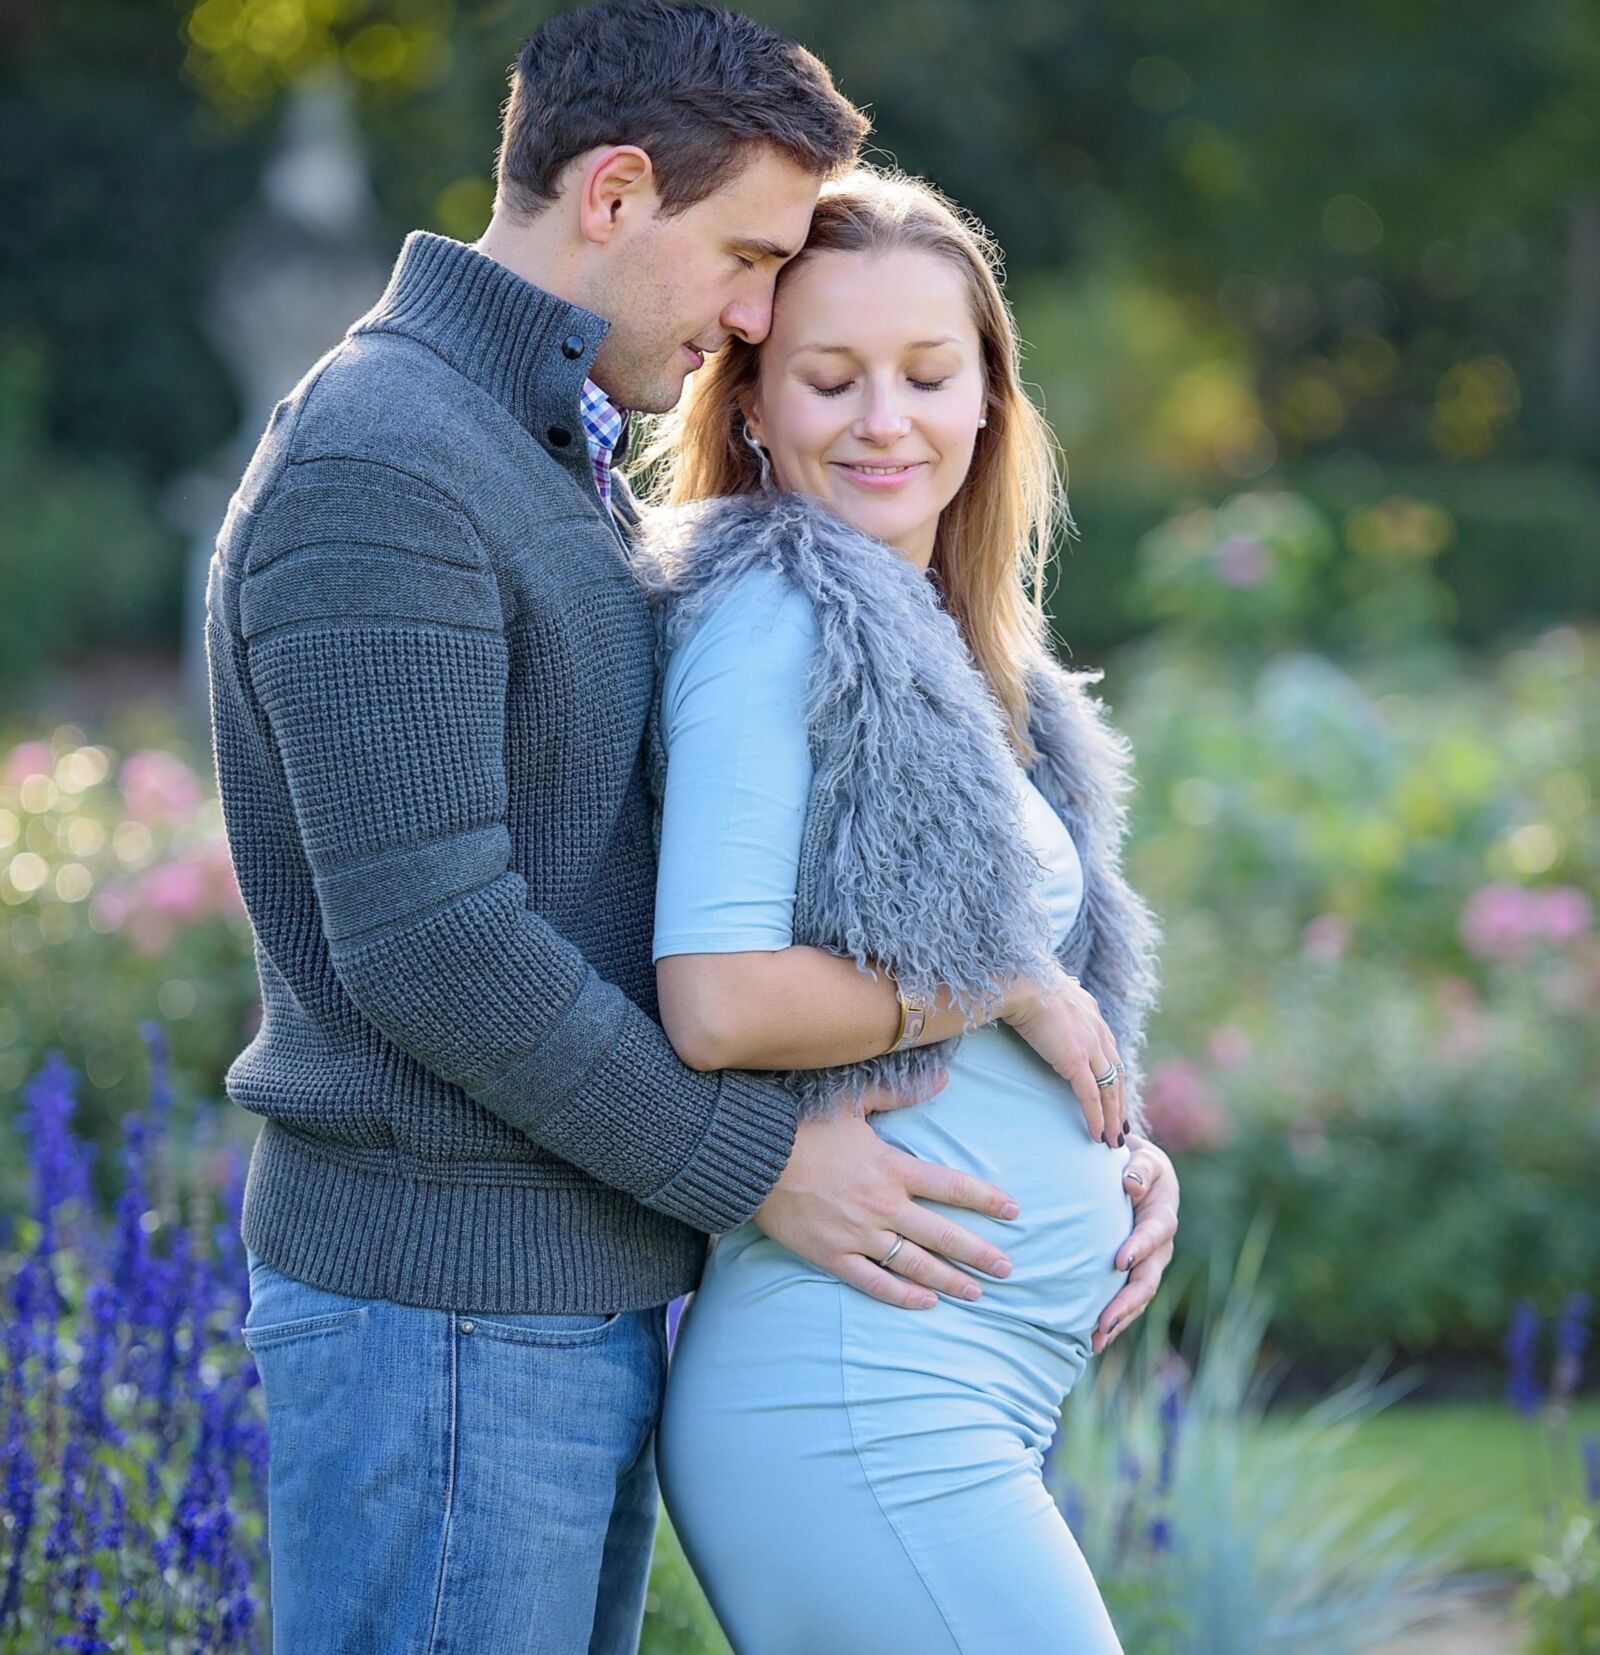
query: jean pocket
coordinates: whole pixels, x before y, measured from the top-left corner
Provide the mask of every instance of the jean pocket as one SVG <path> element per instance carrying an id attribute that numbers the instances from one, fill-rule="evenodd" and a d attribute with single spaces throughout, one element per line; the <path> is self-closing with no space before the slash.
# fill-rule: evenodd
<path id="1" fill-rule="evenodd" d="M 251 1266 L 249 1310 L 239 1335 L 250 1351 L 346 1332 L 356 1327 L 370 1312 L 375 1301 L 334 1292 L 292 1277 L 258 1257 Z"/>
<path id="2" fill-rule="evenodd" d="M 368 1314 L 370 1306 L 358 1304 L 345 1309 L 271 1323 L 247 1323 L 239 1330 L 246 1348 L 255 1353 L 269 1347 L 280 1347 L 292 1342 L 341 1334 L 354 1328 Z"/>
<path id="3" fill-rule="evenodd" d="M 568 1348 L 593 1345 L 603 1340 L 621 1320 L 621 1313 L 573 1314 L 545 1313 L 524 1313 L 492 1318 L 465 1316 L 456 1319 L 461 1334 L 517 1345 Z"/>

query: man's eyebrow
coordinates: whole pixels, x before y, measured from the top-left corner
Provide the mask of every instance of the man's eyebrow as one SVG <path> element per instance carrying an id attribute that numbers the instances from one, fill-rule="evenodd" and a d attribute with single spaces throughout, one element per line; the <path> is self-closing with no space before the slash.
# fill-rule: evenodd
<path id="1" fill-rule="evenodd" d="M 758 257 L 769 257 L 786 261 L 794 256 L 794 250 L 766 238 L 753 237 L 736 239 L 731 245 L 736 251 L 752 254 Z"/>
<path id="2" fill-rule="evenodd" d="M 809 343 L 799 347 L 791 354 L 796 355 L 808 352 L 823 354 L 855 354 L 849 346 L 814 343 Z M 913 342 L 906 348 L 911 351 L 921 351 L 961 343 L 955 336 L 943 336 L 938 338 Z"/>

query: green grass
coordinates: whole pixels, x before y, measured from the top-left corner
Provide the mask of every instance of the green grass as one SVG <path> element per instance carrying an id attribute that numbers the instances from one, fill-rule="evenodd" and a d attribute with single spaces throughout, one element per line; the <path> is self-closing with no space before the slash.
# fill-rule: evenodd
<path id="1" fill-rule="evenodd" d="M 1540 1503 L 1551 1496 L 1555 1464 L 1548 1429 L 1542 1416 L 1529 1423 L 1503 1404 L 1398 1403 L 1359 1426 L 1346 1453 L 1351 1472 L 1388 1486 L 1377 1502 L 1381 1514 L 1401 1508 L 1418 1513 L 1414 1537 L 1426 1541 L 1459 1534 L 1466 1563 L 1471 1568 L 1524 1568 L 1545 1535 Z M 1600 1435 L 1600 1401 L 1585 1401 L 1573 1409 L 1567 1428 L 1566 1479 L 1569 1492 L 1582 1484 L 1577 1442 L 1584 1433 Z"/>

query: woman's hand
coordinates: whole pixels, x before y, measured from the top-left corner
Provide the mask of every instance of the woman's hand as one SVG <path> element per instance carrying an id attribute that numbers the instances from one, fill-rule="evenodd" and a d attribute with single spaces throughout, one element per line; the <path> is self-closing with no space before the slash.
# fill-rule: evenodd
<path id="1" fill-rule="evenodd" d="M 1101 1312 L 1092 1336 L 1091 1347 L 1097 1356 L 1141 1314 L 1155 1295 L 1163 1274 L 1174 1255 L 1174 1238 L 1178 1227 L 1179 1187 L 1173 1164 L 1164 1150 L 1139 1134 L 1128 1135 L 1130 1155 L 1122 1177 L 1135 1212 L 1135 1227 L 1115 1257 L 1115 1267 L 1128 1272 L 1128 1280 Z"/>
<path id="2" fill-rule="evenodd" d="M 1114 1036 L 1101 1015 L 1095 997 L 1057 966 L 1052 977 L 1043 983 L 1031 977 L 1019 978 L 1007 997 L 1001 1015 L 1074 1090 L 1091 1135 L 1113 1148 L 1123 1144 L 1127 1123 L 1123 1076 Z M 1095 1079 L 1116 1066 L 1115 1082 L 1102 1088 Z"/>

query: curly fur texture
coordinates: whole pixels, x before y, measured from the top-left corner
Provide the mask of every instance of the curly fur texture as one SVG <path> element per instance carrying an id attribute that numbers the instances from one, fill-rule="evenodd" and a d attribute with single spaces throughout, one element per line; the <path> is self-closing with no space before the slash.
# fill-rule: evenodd
<path id="1" fill-rule="evenodd" d="M 820 631 L 805 707 L 814 772 L 802 843 L 794 920 L 794 942 L 853 957 L 862 970 L 884 965 L 908 988 L 947 985 L 972 1025 L 994 1013 L 997 980 L 1012 973 L 1042 974 L 1050 957 L 1049 920 L 1038 894 L 1039 864 L 1024 835 L 1003 714 L 929 580 L 896 551 L 849 526 L 808 495 L 766 492 L 722 498 L 646 516 L 634 560 L 658 616 L 662 663 L 739 581 L 755 569 L 773 570 L 810 598 Z M 1055 957 L 1095 995 L 1125 1062 L 1130 1116 L 1141 1130 L 1140 1081 L 1145 1019 L 1155 999 L 1156 921 L 1119 870 L 1132 756 L 1087 687 L 1103 675 L 1040 659 L 1029 678 L 1030 731 L 1038 756 L 1029 776 L 1073 836 L 1085 872 L 1081 911 Z M 784 1074 L 806 1114 L 822 1113 L 878 1083 L 919 1095 L 958 1045 L 958 1037 L 847 1065 Z M 651 740 L 659 808 L 666 757 L 654 721 Z"/>

